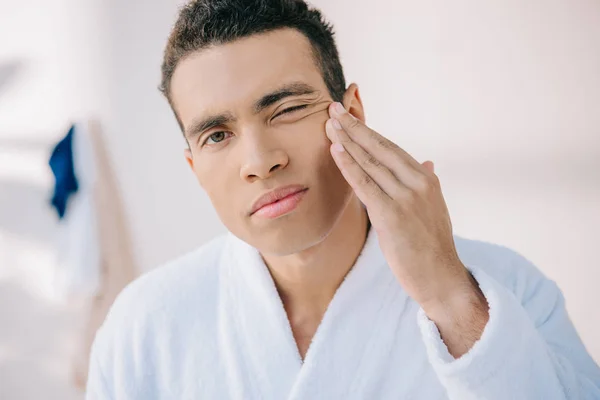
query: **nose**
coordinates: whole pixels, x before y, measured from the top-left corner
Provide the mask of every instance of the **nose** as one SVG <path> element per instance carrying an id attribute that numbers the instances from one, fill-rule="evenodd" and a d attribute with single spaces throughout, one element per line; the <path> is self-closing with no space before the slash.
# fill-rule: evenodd
<path id="1" fill-rule="evenodd" d="M 264 143 L 270 140 L 257 138 L 251 140 L 247 137 L 248 140 L 244 149 L 243 161 L 240 173 L 241 178 L 249 182 L 253 182 L 257 180 L 263 180 L 269 178 L 277 171 L 285 168 L 289 162 L 288 154 L 281 147 L 274 144 L 272 139 L 270 144 Z"/>

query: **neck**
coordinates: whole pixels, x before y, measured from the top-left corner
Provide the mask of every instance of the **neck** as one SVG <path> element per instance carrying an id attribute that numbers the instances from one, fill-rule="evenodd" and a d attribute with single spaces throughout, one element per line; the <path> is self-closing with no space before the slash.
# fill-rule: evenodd
<path id="1" fill-rule="evenodd" d="M 366 211 L 354 193 L 352 198 L 348 203 L 338 221 L 328 236 L 318 244 L 298 253 L 282 256 L 262 255 L 269 269 L 285 307 L 288 313 L 312 315 L 320 320 L 336 291 L 354 264 L 365 244 L 369 222 Z"/>

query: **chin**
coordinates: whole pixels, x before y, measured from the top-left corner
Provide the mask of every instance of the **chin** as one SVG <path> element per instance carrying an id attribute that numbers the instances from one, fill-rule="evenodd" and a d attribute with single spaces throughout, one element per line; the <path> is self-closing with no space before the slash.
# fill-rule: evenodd
<path id="1" fill-rule="evenodd" d="M 329 234 L 337 222 L 337 218 L 324 218 L 319 215 L 312 214 L 308 217 L 302 213 L 293 213 L 269 222 L 271 223 L 260 226 L 254 226 L 241 237 L 245 242 L 256 248 L 263 254 L 271 254 L 277 256 L 283 256 L 301 252 L 322 242 Z"/>
<path id="2" fill-rule="evenodd" d="M 308 216 L 303 213 L 289 215 L 287 220 L 283 219 L 279 221 L 280 223 L 270 227 L 264 227 L 250 235 L 248 243 L 259 250 L 262 254 L 271 254 L 277 256 L 286 256 L 304 251 L 324 241 L 332 232 L 340 220 L 349 203 L 348 201 L 344 201 L 341 205 L 335 208 L 329 207 L 317 213 L 312 213 Z"/>

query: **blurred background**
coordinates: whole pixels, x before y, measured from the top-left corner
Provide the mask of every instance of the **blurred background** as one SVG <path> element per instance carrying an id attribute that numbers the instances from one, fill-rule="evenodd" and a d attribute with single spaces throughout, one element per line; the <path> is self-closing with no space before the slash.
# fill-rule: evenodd
<path id="1" fill-rule="evenodd" d="M 117 292 L 131 279 L 225 231 L 183 159 L 184 142 L 169 108 L 157 90 L 163 47 L 181 0 L 0 0 L 0 399 L 82 399 L 87 357 L 92 336 Z M 600 363 L 600 265 L 598 254 L 600 240 L 600 3 L 596 0 L 458 0 L 454 1 L 312 0 L 336 27 L 337 40 L 348 82 L 358 82 L 367 114 L 367 123 L 399 144 L 420 161 L 434 160 L 457 235 L 503 244 L 524 254 L 563 289 L 570 314 L 589 352 Z M 73 210 L 61 219 L 50 203 L 56 181 L 47 161 L 54 148 L 74 123 L 80 133 L 74 147 L 91 156 L 78 161 L 101 184 L 99 190 L 80 178 L 80 191 L 72 198 Z M 89 248 L 86 239 L 99 237 L 100 248 Z M 76 225 L 75 211 L 89 223 Z M 95 199 L 95 207 L 85 207 L 85 197 Z M 80 253 L 64 252 L 75 244 Z"/>

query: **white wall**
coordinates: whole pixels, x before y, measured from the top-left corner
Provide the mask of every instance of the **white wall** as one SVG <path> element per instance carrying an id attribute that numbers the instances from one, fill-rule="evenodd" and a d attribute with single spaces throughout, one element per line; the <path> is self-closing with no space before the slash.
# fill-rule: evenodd
<path id="1" fill-rule="evenodd" d="M 163 49 L 171 26 L 175 21 L 177 9 L 176 3 L 167 1 L 119 0 L 106 0 L 110 3 L 111 79 L 110 88 L 111 104 L 115 116 L 108 121 L 107 141 L 113 155 L 114 167 L 121 185 L 124 200 L 131 226 L 136 255 L 141 269 L 148 270 L 202 243 L 224 229 L 220 224 L 208 199 L 198 187 L 194 177 L 183 157 L 184 141 L 167 103 L 158 90 Z"/>

